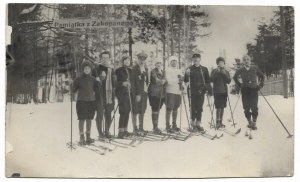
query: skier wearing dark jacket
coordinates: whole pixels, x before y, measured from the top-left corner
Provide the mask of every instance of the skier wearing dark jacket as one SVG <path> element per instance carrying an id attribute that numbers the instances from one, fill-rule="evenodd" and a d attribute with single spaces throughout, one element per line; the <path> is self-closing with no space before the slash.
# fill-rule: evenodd
<path id="1" fill-rule="evenodd" d="M 200 54 L 194 54 L 192 57 L 193 61 L 193 65 L 189 67 L 186 71 L 184 78 L 184 82 L 187 83 L 189 82 L 190 91 L 191 95 L 190 95 L 192 115 L 191 120 L 192 118 L 191 124 L 194 130 L 203 131 L 204 129 L 200 126 L 202 115 L 203 108 L 204 98 L 206 91 L 210 96 L 212 95 L 212 91 L 210 83 L 210 79 L 208 69 L 205 67 L 200 65 L 200 62 L 201 58 Z"/>
<path id="2" fill-rule="evenodd" d="M 258 90 L 262 88 L 264 85 L 264 76 L 261 70 L 256 66 L 251 66 L 251 59 L 248 55 L 244 55 L 246 56 L 243 56 L 243 61 L 244 67 L 243 67 L 236 71 L 236 72 L 233 78 L 237 86 L 242 88 L 241 89 L 242 99 L 245 117 L 247 118 L 248 122 L 248 127 L 253 129 L 254 130 L 258 129 L 257 128 L 256 123 L 258 115 Z M 242 81 L 242 83 L 241 84 L 238 78 L 241 77 Z M 252 115 L 252 119 L 251 121 L 251 117 Z"/>
<path id="3" fill-rule="evenodd" d="M 133 93 L 135 89 L 134 88 L 133 80 L 132 71 L 130 67 L 130 60 L 128 56 L 124 56 L 122 59 L 122 63 L 123 63 L 122 67 L 118 68 L 116 71 L 117 82 L 116 83 L 116 95 L 118 99 L 119 109 L 120 118 L 119 119 L 119 132 L 118 136 L 119 138 L 123 138 L 129 136 L 127 129 L 129 117 L 129 114 L 131 110 L 134 93 Z"/>
<path id="4" fill-rule="evenodd" d="M 99 94 L 96 95 L 97 111 L 96 122 L 99 135 L 99 137 L 104 137 L 110 138 L 111 136 L 109 132 L 109 131 L 111 124 L 112 119 L 111 116 L 111 112 L 113 111 L 115 102 L 115 92 L 114 94 L 115 86 L 115 74 L 113 68 L 111 68 L 110 63 L 110 59 L 109 61 L 110 56 L 109 52 L 105 51 L 101 54 L 102 63 L 96 66 L 93 71 L 92 75 L 95 77 L 98 82 L 101 82 L 101 86 Z M 103 131 L 102 124 L 103 119 L 103 115 L 104 113 L 105 123 L 104 133 L 101 131 Z"/>
<path id="5" fill-rule="evenodd" d="M 230 75 L 228 71 L 224 68 L 225 64 L 225 61 L 223 57 L 218 57 L 216 60 L 218 67 L 212 70 L 211 75 L 211 81 L 213 84 L 214 102 L 216 110 L 216 128 L 224 128 L 225 126 L 222 121 L 223 119 L 224 108 L 226 107 L 228 92 L 227 83 L 228 85 L 231 81 Z"/>
<path id="6" fill-rule="evenodd" d="M 137 64 L 133 66 L 132 71 L 134 82 L 133 81 L 134 87 L 134 98 L 132 103 L 133 105 L 133 112 L 132 110 L 133 116 L 132 114 L 133 120 L 133 129 L 135 134 L 138 131 L 143 134 L 146 132 L 143 127 L 144 118 L 144 114 L 146 110 L 147 106 L 147 102 L 148 94 L 147 95 L 148 89 L 149 80 L 148 73 L 148 69 L 146 66 L 145 62 L 147 58 L 147 54 L 143 52 L 142 52 L 137 55 L 138 59 L 138 60 Z M 139 115 L 139 128 L 137 128 L 137 115 Z"/>
<path id="7" fill-rule="evenodd" d="M 156 62 L 155 67 L 150 73 L 150 83 L 148 88 L 148 92 L 149 102 L 152 109 L 152 118 L 153 128 L 153 132 L 159 134 L 161 133 L 161 131 L 158 127 L 159 110 L 160 110 L 165 100 L 165 87 L 166 81 L 165 76 L 161 67 L 162 67 L 162 63 L 160 62 Z"/>
<path id="8" fill-rule="evenodd" d="M 87 61 L 83 61 L 82 65 L 81 66 L 83 70 L 83 74 L 75 79 L 72 90 L 74 92 L 78 92 L 76 105 L 76 109 L 79 122 L 80 144 L 82 145 L 92 143 L 94 140 L 90 138 L 91 128 L 91 121 L 94 117 L 95 113 L 95 93 L 97 93 L 99 89 L 95 78 L 90 75 L 92 67 L 91 63 Z M 85 141 L 84 132 L 84 123 L 86 120 L 86 139 Z"/>

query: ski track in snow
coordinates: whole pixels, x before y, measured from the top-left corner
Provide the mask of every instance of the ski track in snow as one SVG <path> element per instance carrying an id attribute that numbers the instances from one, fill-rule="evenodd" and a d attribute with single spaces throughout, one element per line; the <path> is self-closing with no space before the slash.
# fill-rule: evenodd
<path id="1" fill-rule="evenodd" d="M 6 120 L 6 140 L 8 149 L 6 155 L 6 176 L 11 176 L 12 173 L 21 173 L 22 177 L 84 177 L 145 178 L 183 177 L 194 178 L 219 177 L 247 177 L 270 176 L 288 176 L 293 174 L 294 139 L 286 139 L 287 135 L 275 116 L 262 97 L 259 97 L 259 105 L 258 130 L 252 132 L 254 138 L 250 140 L 244 136 L 246 129 L 247 122 L 244 117 L 241 100 L 234 114 L 237 129 L 241 127 L 243 131 L 235 137 L 230 136 L 225 133 L 221 139 L 210 140 L 200 136 L 193 136 L 184 142 L 173 140 L 158 142 L 144 142 L 136 147 L 124 148 L 118 148 L 112 152 L 108 152 L 103 156 L 79 147 L 72 151 L 66 147 L 66 143 L 70 141 L 70 102 L 41 104 L 30 104 L 26 105 L 9 103 L 7 107 Z M 294 98 L 285 99 L 281 96 L 266 96 L 268 100 L 291 133 L 294 131 Z M 214 129 L 209 129 L 210 113 L 209 108 L 205 101 L 202 123 L 208 133 L 215 134 Z M 79 138 L 78 125 L 74 101 L 73 106 L 73 142 L 77 142 Z M 148 104 L 143 127 L 147 130 L 152 130 L 151 109 Z M 230 111 L 228 105 L 224 113 L 224 123 L 228 129 L 234 129 L 227 120 L 230 116 Z M 165 124 L 165 112 L 164 105 L 160 115 L 159 127 L 164 130 Z M 188 127 L 183 105 L 182 120 L 182 130 Z M 96 122 L 92 121 L 92 138 L 97 138 Z M 230 96 L 231 104 L 235 104 L 238 96 Z M 117 111 L 115 126 L 117 136 L 118 121 L 119 115 Z M 131 118 L 128 130 L 132 131 Z M 178 114 L 177 123 L 179 127 L 180 114 Z M 113 134 L 114 125 L 112 122 L 111 133 Z"/>

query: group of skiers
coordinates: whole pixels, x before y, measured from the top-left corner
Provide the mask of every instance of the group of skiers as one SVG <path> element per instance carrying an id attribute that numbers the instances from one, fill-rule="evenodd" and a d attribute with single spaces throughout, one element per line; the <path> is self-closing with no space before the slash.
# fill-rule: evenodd
<path id="1" fill-rule="evenodd" d="M 224 128 L 223 119 L 224 108 L 226 107 L 228 96 L 228 90 L 227 86 L 231 81 L 229 71 L 225 69 L 225 59 L 221 57 L 216 58 L 217 68 L 213 69 L 210 75 L 207 67 L 200 65 L 201 59 L 201 55 L 196 53 L 192 55 L 192 65 L 183 71 L 178 68 L 178 59 L 174 56 L 169 57 L 170 66 L 164 69 L 162 62 L 156 62 L 153 70 L 149 71 L 146 65 L 147 55 L 144 51 L 137 54 L 138 61 L 132 67 L 129 56 L 124 56 L 121 60 L 122 66 L 114 70 L 110 65 L 110 53 L 106 51 L 101 53 L 101 64 L 96 64 L 88 60 L 84 60 L 82 64 L 83 74 L 75 79 L 73 86 L 73 92 L 78 92 L 76 107 L 79 122 L 80 144 L 92 143 L 94 139 L 90 138 L 91 122 L 97 112 L 96 123 L 99 137 L 104 138 L 109 138 L 113 137 L 109 132 L 112 121 L 112 113 L 115 107 L 115 96 L 118 100 L 119 120 L 119 129 L 118 138 L 124 138 L 132 135 L 146 135 L 144 128 L 144 115 L 147 108 L 147 100 L 149 100 L 152 112 L 153 133 L 158 134 L 163 133 L 158 127 L 160 109 L 165 103 L 166 109 L 165 122 L 167 132 L 171 133 L 180 131 L 177 125 L 177 118 L 178 110 L 184 98 L 182 94 L 186 85 L 189 100 L 191 116 L 190 126 L 192 131 L 205 131 L 201 125 L 203 106 L 205 95 L 210 96 L 214 95 L 214 105 L 216 109 L 216 121 L 215 125 L 216 129 Z M 233 78 L 237 86 L 241 88 L 242 99 L 245 116 L 248 121 L 248 127 L 254 130 L 257 129 L 256 123 L 258 114 L 258 90 L 264 86 L 264 75 L 257 66 L 252 66 L 250 57 L 246 54 L 243 58 L 244 66 L 236 72 Z M 132 134 L 127 131 L 130 112 L 131 112 L 133 130 Z M 86 120 L 86 138 L 84 135 L 84 124 Z M 172 123 L 169 122 L 172 115 Z"/>

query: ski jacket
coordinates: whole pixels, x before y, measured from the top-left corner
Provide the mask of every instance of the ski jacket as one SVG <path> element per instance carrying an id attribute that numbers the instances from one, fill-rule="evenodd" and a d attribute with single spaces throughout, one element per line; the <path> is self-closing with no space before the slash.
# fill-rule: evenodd
<path id="1" fill-rule="evenodd" d="M 149 83 L 148 70 L 149 69 L 145 67 L 145 71 L 143 72 L 142 72 L 139 65 L 137 64 L 133 66 L 132 71 L 133 83 L 134 91 L 135 95 L 140 95 L 146 91 L 147 91 L 147 87 Z"/>
<path id="2" fill-rule="evenodd" d="M 90 75 L 84 74 L 81 76 L 76 78 L 73 84 L 72 92 L 77 92 L 78 90 L 77 101 L 95 101 L 95 93 L 98 93 L 99 89 L 98 84 L 95 78 Z"/>
<path id="3" fill-rule="evenodd" d="M 185 73 L 184 80 L 185 84 L 186 83 L 190 81 L 191 94 L 193 95 L 196 94 L 203 94 L 207 91 L 210 96 L 212 93 L 212 89 L 210 84 L 210 80 L 209 73 L 207 67 L 201 66 L 201 65 L 197 67 L 194 65 L 193 65 L 189 67 L 190 71 L 190 74 Z"/>
<path id="4" fill-rule="evenodd" d="M 223 68 L 222 69 L 218 68 L 214 69 L 213 69 L 211 73 L 211 81 L 213 84 L 213 93 L 228 93 L 227 83 L 228 85 L 231 81 L 230 75 L 228 71 Z"/>
<path id="5" fill-rule="evenodd" d="M 116 71 L 116 96 L 119 98 L 124 94 L 126 93 L 126 95 L 129 91 L 127 87 L 123 86 L 123 82 L 125 82 L 129 81 L 130 83 L 130 92 L 134 92 L 135 91 L 134 79 L 132 73 L 132 69 L 128 67 L 123 67 L 125 66 L 118 68 Z"/>
<path id="6" fill-rule="evenodd" d="M 236 84 L 240 87 L 245 87 L 254 88 L 263 87 L 264 85 L 264 76 L 261 70 L 256 66 L 250 66 L 250 69 L 248 70 L 244 67 L 243 67 L 236 71 L 235 76 L 234 74 L 233 78 Z M 238 79 L 240 75 L 241 79 L 242 79 L 242 83 L 240 83 Z M 257 82 L 260 81 L 260 83 Z"/>
<path id="7" fill-rule="evenodd" d="M 105 72 L 105 76 L 106 75 L 101 82 L 101 86 L 99 94 L 96 94 L 96 100 L 100 100 L 98 99 L 103 98 L 105 102 L 103 103 L 106 103 L 106 80 L 108 71 L 108 67 L 105 66 L 100 64 L 95 67 L 92 72 L 92 76 L 101 78 L 102 71 L 103 72 Z M 112 99 L 114 102 L 115 92 L 116 77 L 115 74 L 114 69 L 111 70 L 112 92 Z"/>
<path id="8" fill-rule="evenodd" d="M 163 71 L 161 72 L 156 68 L 154 68 L 150 73 L 150 82 L 148 90 L 148 95 L 158 97 L 165 97 L 165 84 L 162 84 L 162 81 L 166 79 L 165 78 Z"/>

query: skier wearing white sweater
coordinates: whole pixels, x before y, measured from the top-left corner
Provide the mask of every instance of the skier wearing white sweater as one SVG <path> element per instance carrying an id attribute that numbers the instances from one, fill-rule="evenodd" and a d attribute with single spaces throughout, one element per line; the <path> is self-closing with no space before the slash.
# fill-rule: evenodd
<path id="1" fill-rule="evenodd" d="M 177 126 L 176 122 L 177 116 L 177 111 L 180 106 L 181 102 L 181 92 L 183 88 L 182 83 L 183 83 L 183 79 L 182 72 L 181 70 L 177 68 L 177 66 L 178 59 L 174 56 L 169 57 L 170 67 L 166 68 L 166 78 L 167 82 L 166 91 L 166 101 L 165 99 L 166 107 L 166 130 L 169 132 L 177 132 L 180 130 Z M 171 128 L 170 122 L 171 112 L 172 114 L 172 126 Z"/>

